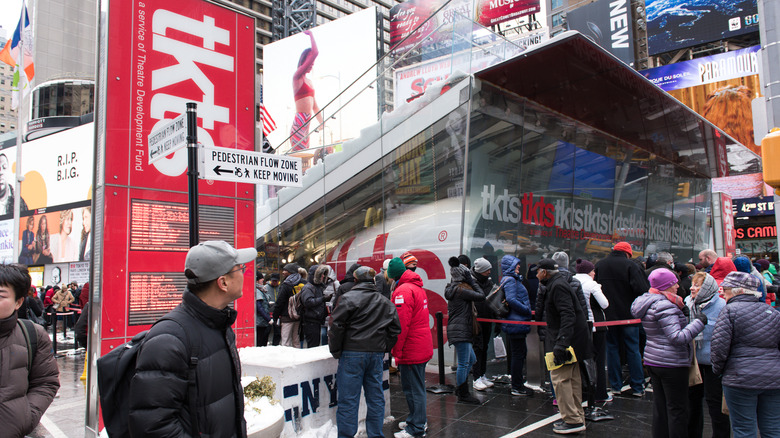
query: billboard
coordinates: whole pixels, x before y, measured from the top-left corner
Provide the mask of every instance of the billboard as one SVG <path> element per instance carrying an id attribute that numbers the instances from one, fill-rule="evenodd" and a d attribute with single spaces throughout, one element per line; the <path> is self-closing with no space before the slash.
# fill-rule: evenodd
<path id="1" fill-rule="evenodd" d="M 567 12 L 567 20 L 570 30 L 577 30 L 611 53 L 626 64 L 633 65 L 634 59 L 634 44 L 630 4 L 629 0 L 619 0 L 615 1 L 605 0 L 599 0 Z"/>
<path id="2" fill-rule="evenodd" d="M 450 24 L 462 21 L 465 26 L 463 32 L 472 32 L 472 27 L 464 20 L 472 20 L 486 27 L 494 26 L 540 12 L 541 8 L 540 0 L 452 0 L 448 3 L 444 0 L 408 0 L 393 7 L 390 11 L 390 47 L 398 54 L 404 53 L 424 39 L 429 38 L 423 43 L 423 47 L 434 45 L 447 46 L 453 43 L 453 31 L 460 32 Z M 405 40 L 412 32 L 414 35 Z M 447 47 L 435 47 L 439 49 Z"/>
<path id="3" fill-rule="evenodd" d="M 18 262 L 27 265 L 44 265 L 53 263 L 88 262 L 91 258 L 91 219 L 92 215 L 88 200 L 74 205 L 88 204 L 80 207 L 63 206 L 57 209 L 41 209 L 33 211 L 20 217 L 20 229 L 18 233 L 18 238 L 21 243 Z"/>
<path id="4" fill-rule="evenodd" d="M 515 56 L 528 48 L 541 43 L 549 39 L 549 29 L 543 29 L 538 31 L 522 34 L 520 38 L 516 38 L 511 41 L 519 46 L 516 54 L 502 52 L 500 57 L 492 54 L 488 46 L 487 51 L 484 46 L 472 51 L 464 51 L 419 63 L 406 67 L 396 69 L 394 75 L 394 103 L 396 108 L 405 103 L 421 95 L 429 85 L 435 82 L 447 79 L 455 71 L 472 73 L 491 66 L 503 60 Z"/>
<path id="5" fill-rule="evenodd" d="M 734 1 L 712 0 L 646 0 L 648 50 L 651 55 L 677 50 L 758 31 L 759 23 L 757 0 L 738 0 Z"/>
<path id="6" fill-rule="evenodd" d="M 277 123 L 277 129 L 268 135 L 269 142 L 276 148 L 286 152 L 295 146 L 296 150 L 312 148 L 339 143 L 343 140 L 357 137 L 361 128 L 371 125 L 377 121 L 377 90 L 366 87 L 375 80 L 377 73 L 371 72 L 361 77 L 366 71 L 377 62 L 377 10 L 373 7 L 311 29 L 311 36 L 301 33 L 264 46 L 263 98 L 266 109 Z M 310 70 L 296 73 L 304 51 L 316 54 Z M 359 79 L 358 83 L 353 85 L 333 103 L 326 107 L 342 91 Z M 297 132 L 295 142 L 284 142 L 293 132 Z M 317 127 L 321 129 L 319 133 L 306 136 Z M 316 113 L 323 108 L 323 113 L 314 119 Z M 294 93 L 294 85 L 299 86 L 298 93 Z M 318 50 L 309 52 L 313 45 Z M 344 110 L 334 114 L 343 105 Z M 324 120 L 324 127 L 319 127 Z"/>
<path id="7" fill-rule="evenodd" d="M 756 154 L 760 155 L 760 146 L 754 143 L 752 106 L 751 101 L 762 95 L 758 72 L 760 65 L 757 58 L 760 45 L 641 71 L 641 74 L 718 127 Z M 754 173 L 713 179 L 713 190 L 728 193 L 733 199 L 763 196 L 773 192 L 763 182 L 762 174 Z M 754 161 L 755 157 L 750 154 L 736 154 L 729 152 L 731 166 L 740 166 L 735 160 L 743 158 L 745 163 Z"/>

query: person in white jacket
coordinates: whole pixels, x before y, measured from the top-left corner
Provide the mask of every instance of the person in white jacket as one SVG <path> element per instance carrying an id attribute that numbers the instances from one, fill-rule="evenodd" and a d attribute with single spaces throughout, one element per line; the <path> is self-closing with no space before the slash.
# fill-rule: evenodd
<path id="1" fill-rule="evenodd" d="M 606 356 L 606 327 L 593 327 L 593 323 L 606 321 L 603 310 L 609 306 L 609 301 L 602 291 L 601 285 L 594 280 L 595 272 L 595 265 L 587 260 L 577 259 L 575 268 L 576 272 L 575 278 L 580 281 L 588 308 L 588 320 L 593 330 L 593 337 L 594 359 L 596 367 L 595 397 L 597 402 L 612 401 L 612 395 L 607 393 Z"/>

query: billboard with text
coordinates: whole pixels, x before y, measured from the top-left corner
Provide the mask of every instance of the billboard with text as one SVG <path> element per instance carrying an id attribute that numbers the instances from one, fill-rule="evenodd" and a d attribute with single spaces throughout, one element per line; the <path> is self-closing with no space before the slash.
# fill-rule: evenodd
<path id="1" fill-rule="evenodd" d="M 646 0 L 646 7 L 648 50 L 651 55 L 677 50 L 758 31 L 759 23 L 757 0 L 736 0 L 732 1 L 714 0 Z"/>
<path id="2" fill-rule="evenodd" d="M 632 65 L 634 61 L 634 43 L 630 5 L 629 0 L 619 0 L 615 1 L 605 0 L 598 1 L 573 9 L 567 13 L 567 21 L 570 30 L 576 30 L 588 37 L 628 65 Z"/>

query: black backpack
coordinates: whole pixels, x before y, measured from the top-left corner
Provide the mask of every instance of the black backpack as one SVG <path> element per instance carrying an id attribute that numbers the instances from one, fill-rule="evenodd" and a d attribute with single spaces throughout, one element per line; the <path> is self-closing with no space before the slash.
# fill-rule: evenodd
<path id="1" fill-rule="evenodd" d="M 105 428 L 110 438 L 129 437 L 129 410 L 130 384 L 136 370 L 136 364 L 138 353 L 146 338 L 148 330 L 137 334 L 130 341 L 115 348 L 110 352 L 97 360 L 97 376 L 102 416 Z M 190 359 L 188 377 L 188 402 L 192 425 L 192 437 L 199 436 L 196 403 L 197 390 L 196 369 L 198 363 L 199 345 L 190 343 L 189 335 L 183 324 L 177 318 L 176 312 L 171 312 L 158 320 L 155 324 L 165 320 L 173 321 L 180 325 L 187 336 L 187 342 L 190 353 Z"/>

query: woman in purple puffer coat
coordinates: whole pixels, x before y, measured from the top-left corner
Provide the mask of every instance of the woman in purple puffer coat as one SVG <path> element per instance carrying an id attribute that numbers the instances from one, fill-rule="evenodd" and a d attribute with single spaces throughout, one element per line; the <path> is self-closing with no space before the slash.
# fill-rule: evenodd
<path id="1" fill-rule="evenodd" d="M 649 291 L 636 299 L 631 306 L 633 316 L 641 319 L 647 340 L 644 355 L 644 364 L 648 367 L 653 387 L 653 437 L 687 438 L 688 412 L 688 374 L 693 357 L 692 339 L 703 330 L 707 321 L 706 315 L 700 313 L 689 325 L 687 316 L 682 312 L 685 307 L 682 298 L 677 295 L 678 283 L 676 275 L 668 269 L 657 269 L 650 274 L 649 279 L 651 287 Z"/>

